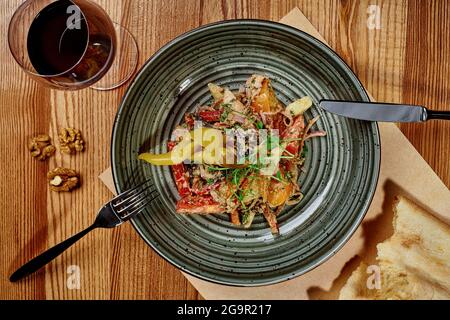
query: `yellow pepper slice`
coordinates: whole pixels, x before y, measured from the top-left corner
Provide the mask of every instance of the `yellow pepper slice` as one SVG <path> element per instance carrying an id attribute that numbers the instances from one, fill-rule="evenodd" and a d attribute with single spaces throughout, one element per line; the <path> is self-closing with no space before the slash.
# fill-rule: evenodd
<path id="1" fill-rule="evenodd" d="M 138 160 L 143 160 L 153 165 L 161 166 L 166 165 L 173 165 L 178 164 L 173 161 L 172 156 L 172 152 L 167 152 L 169 153 L 159 154 L 143 153 L 138 156 Z"/>
<path id="2" fill-rule="evenodd" d="M 138 160 L 143 160 L 151 164 L 160 166 L 165 165 L 174 165 L 179 164 L 188 159 L 192 160 L 196 160 L 194 152 L 196 140 L 201 139 L 199 145 L 205 149 L 213 143 L 219 143 L 223 144 L 222 131 L 211 128 L 199 128 L 189 132 L 189 136 L 185 135 L 182 140 L 172 151 L 161 154 L 143 153 L 138 156 Z M 202 159 L 209 163 L 214 162 L 213 157 L 209 154 L 200 155 L 200 159 Z M 219 141 L 215 141 L 214 137 L 218 137 L 220 135 L 222 137 Z M 218 154 L 225 154 L 223 148 Z"/>

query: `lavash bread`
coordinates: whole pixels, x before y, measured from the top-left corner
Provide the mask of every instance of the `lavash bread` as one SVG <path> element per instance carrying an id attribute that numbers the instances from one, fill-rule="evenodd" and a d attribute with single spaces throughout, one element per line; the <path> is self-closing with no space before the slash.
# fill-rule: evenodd
<path id="1" fill-rule="evenodd" d="M 349 278 L 343 288 L 341 289 L 339 299 L 342 300 L 360 300 L 371 299 L 369 290 L 366 285 L 368 276 L 366 272 L 368 265 L 364 262 L 362 262 Z"/>
<path id="2" fill-rule="evenodd" d="M 368 277 L 366 264 L 362 263 L 352 274 L 340 293 L 340 299 L 450 299 L 450 227 L 427 212 L 405 197 L 398 197 L 394 205 L 394 233 L 392 237 L 377 245 L 377 263 L 381 271 L 381 289 L 368 289 L 366 284 Z"/>

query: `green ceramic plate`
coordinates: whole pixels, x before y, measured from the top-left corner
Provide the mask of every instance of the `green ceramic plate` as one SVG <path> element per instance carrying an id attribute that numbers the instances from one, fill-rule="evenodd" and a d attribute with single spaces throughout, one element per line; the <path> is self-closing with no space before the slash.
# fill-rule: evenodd
<path id="1" fill-rule="evenodd" d="M 346 64 L 327 46 L 306 34 L 290 27 L 272 22 L 251 20 L 238 20 L 208 25 L 191 31 L 175 39 L 158 51 L 144 66 L 124 97 L 114 125 L 112 141 L 112 165 L 115 184 L 119 192 L 148 178 L 154 186 L 153 201 L 132 223 L 144 240 L 163 257 L 184 271 L 200 278 L 223 284 L 249 286 L 272 284 L 303 274 L 327 260 L 341 248 L 362 221 L 372 199 L 378 179 L 380 160 L 379 128 L 373 123 L 341 118 L 325 112 L 316 106 L 322 98 L 368 101 L 368 97 L 362 85 Z M 317 128 L 328 132 L 328 137 L 312 139 L 307 143 L 308 153 L 304 172 L 299 178 L 305 198 L 298 205 L 286 209 L 279 217 L 280 235 L 273 237 L 263 217 L 257 217 L 249 230 L 231 225 L 228 215 L 180 215 L 175 213 L 175 203 L 179 197 L 169 167 L 152 166 L 137 160 L 138 153 L 144 151 L 159 153 L 167 151 L 166 144 L 175 126 L 181 122 L 184 113 L 210 101 L 207 85 L 210 81 L 236 90 L 251 75 L 256 73 L 269 76 L 280 100 L 286 104 L 305 95 L 311 96 L 316 105 L 305 115 L 308 119 L 321 114 Z"/>

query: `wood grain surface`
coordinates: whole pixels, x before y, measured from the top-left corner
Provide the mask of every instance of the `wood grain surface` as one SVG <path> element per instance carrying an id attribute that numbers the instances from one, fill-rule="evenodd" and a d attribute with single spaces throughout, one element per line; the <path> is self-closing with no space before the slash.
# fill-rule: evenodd
<path id="1" fill-rule="evenodd" d="M 8 276 L 25 261 L 90 224 L 97 209 L 112 196 L 96 177 L 110 165 L 110 134 L 115 113 L 126 86 L 113 91 L 101 92 L 88 89 L 77 92 L 54 91 L 37 84 L 25 75 L 14 61 L 8 50 L 7 37 L 8 22 L 22 0 L 9 0 L 0 2 L 0 133 L 0 178 L 0 298 L 7 299 L 201 299 L 201 297 L 179 271 L 161 258 L 142 242 L 129 223 L 113 230 L 96 230 L 40 272 L 16 284 L 8 283 Z M 450 5 L 449 1 L 365 0 L 289 1 L 277 0 L 98 0 L 111 17 L 125 26 L 136 36 L 140 51 L 140 66 L 151 55 L 172 38 L 197 26 L 224 19 L 249 18 L 267 19 L 277 21 L 295 7 L 299 7 L 329 43 L 346 60 L 376 100 L 422 104 L 437 110 L 450 110 Z M 401 129 L 448 187 L 450 184 L 450 123 L 442 122 L 401 125 Z M 82 130 L 87 144 L 87 151 L 76 156 L 56 155 L 45 164 L 32 159 L 26 148 L 27 141 L 34 134 L 47 133 L 56 138 L 60 126 L 73 126 Z M 46 182 L 46 171 L 57 166 L 68 166 L 82 173 L 82 188 L 70 194 L 57 194 L 49 191 Z M 70 265 L 80 266 L 80 290 L 67 288 L 68 269 Z M 373 8 L 381 10 L 380 28 L 368 28 L 368 19 Z"/>

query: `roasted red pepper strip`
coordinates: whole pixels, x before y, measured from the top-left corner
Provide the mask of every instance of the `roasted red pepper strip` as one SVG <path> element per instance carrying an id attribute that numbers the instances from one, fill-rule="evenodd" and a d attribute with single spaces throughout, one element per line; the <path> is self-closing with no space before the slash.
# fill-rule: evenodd
<path id="1" fill-rule="evenodd" d="M 272 115 L 266 115 L 265 123 L 263 124 L 267 127 L 265 128 L 277 129 L 281 135 L 286 129 L 286 126 L 283 121 L 283 115 L 279 113 L 276 114 Z"/>
<path id="2" fill-rule="evenodd" d="M 224 212 L 224 208 L 218 203 L 210 196 L 187 195 L 189 196 L 184 197 L 177 202 L 176 211 L 177 213 L 192 214 L 208 214 L 219 213 Z"/>
<path id="3" fill-rule="evenodd" d="M 212 108 L 207 108 L 209 109 L 205 109 L 198 112 L 198 116 L 204 121 L 209 122 L 219 122 L 222 112 L 221 110 L 217 110 Z"/>
<path id="4" fill-rule="evenodd" d="M 188 174 L 186 170 L 185 166 L 182 162 L 181 164 L 173 165 L 171 167 L 175 180 L 178 191 L 181 197 L 183 197 L 191 194 L 190 190 Z M 176 145 L 176 142 L 170 141 L 168 143 L 168 150 L 171 152 Z"/>
<path id="5" fill-rule="evenodd" d="M 188 114 L 185 114 L 184 118 L 185 122 L 189 129 L 193 129 L 194 127 L 195 120 L 192 114 L 186 113 Z"/>
<path id="6" fill-rule="evenodd" d="M 298 139 L 302 137 L 305 129 L 305 126 L 304 117 L 300 115 L 300 116 L 296 117 L 292 125 L 287 128 L 281 135 L 282 140 L 291 140 L 286 147 L 286 151 L 291 155 L 297 155 L 301 144 L 301 140 L 292 140 L 294 139 Z"/>

